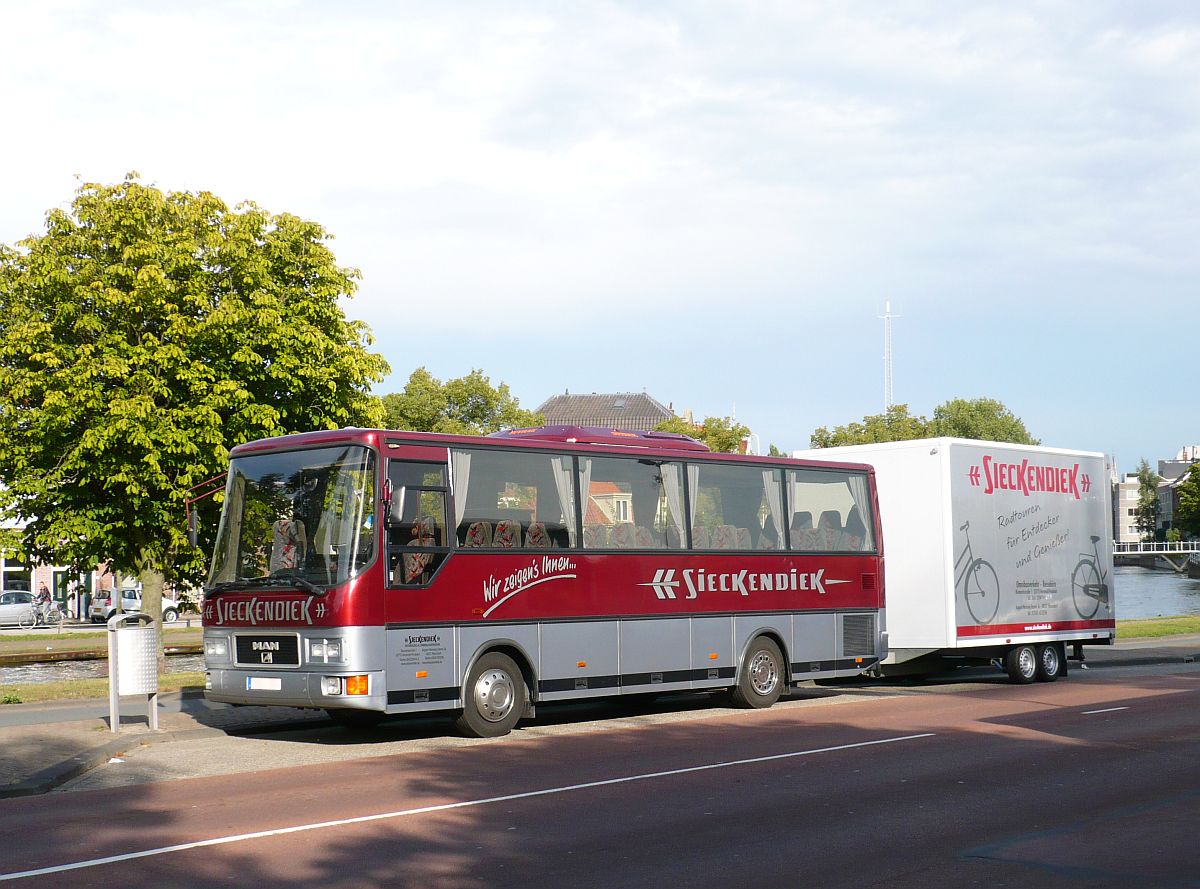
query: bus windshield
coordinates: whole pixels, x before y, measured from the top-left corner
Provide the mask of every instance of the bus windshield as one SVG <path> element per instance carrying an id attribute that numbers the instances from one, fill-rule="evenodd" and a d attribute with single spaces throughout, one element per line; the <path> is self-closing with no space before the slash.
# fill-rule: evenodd
<path id="1" fill-rule="evenodd" d="M 291 585 L 313 591 L 345 581 L 359 573 L 374 556 L 374 454 L 364 446 L 344 446 L 244 456 L 231 460 L 224 504 L 209 577 L 209 589 L 246 585 Z"/>

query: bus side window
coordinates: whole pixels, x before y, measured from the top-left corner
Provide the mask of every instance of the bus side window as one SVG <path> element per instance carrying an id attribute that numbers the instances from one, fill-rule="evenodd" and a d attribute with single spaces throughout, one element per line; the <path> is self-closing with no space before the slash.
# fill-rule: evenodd
<path id="1" fill-rule="evenodd" d="M 389 479 L 392 484 L 392 497 L 388 512 L 387 539 L 389 577 L 391 586 L 418 586 L 427 584 L 447 555 L 446 498 L 445 467 L 433 464 L 408 463 L 393 461 L 389 467 Z"/>

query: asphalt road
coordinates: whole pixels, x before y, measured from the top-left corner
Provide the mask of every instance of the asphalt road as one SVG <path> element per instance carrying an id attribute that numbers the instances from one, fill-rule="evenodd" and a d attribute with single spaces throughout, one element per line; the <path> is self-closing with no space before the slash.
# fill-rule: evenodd
<path id="1" fill-rule="evenodd" d="M 914 886 L 1121 887 L 1200 886 L 1200 845 L 1194 838 L 1200 810 L 1200 672 L 1191 667 L 1146 668 L 1085 673 L 1052 685 L 960 684 L 909 694 L 868 696 L 842 703 L 722 715 L 561 734 L 515 734 L 502 740 L 345 762 L 53 795 L 0 802 L 0 835 L 8 838 L 0 877 L 25 886 L 276 886 L 571 887 Z"/>

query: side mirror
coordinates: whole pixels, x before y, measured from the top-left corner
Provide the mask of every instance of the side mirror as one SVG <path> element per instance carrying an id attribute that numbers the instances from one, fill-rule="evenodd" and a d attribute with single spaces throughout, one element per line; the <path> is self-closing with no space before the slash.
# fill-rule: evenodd
<path id="1" fill-rule="evenodd" d="M 402 487 L 392 492 L 392 496 L 386 501 L 387 505 L 386 524 L 389 529 L 399 527 L 402 523 L 405 496 L 406 488 Z"/>

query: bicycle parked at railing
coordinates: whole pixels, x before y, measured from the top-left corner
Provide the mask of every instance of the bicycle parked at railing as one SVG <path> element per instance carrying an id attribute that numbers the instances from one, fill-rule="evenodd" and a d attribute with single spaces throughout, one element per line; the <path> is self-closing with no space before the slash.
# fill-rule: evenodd
<path id="1" fill-rule="evenodd" d="M 968 534 L 969 522 L 965 522 L 959 529 L 964 532 L 965 542 L 964 547 L 955 562 L 955 571 L 958 572 L 959 564 L 963 565 L 962 571 L 956 574 L 955 589 L 961 587 L 965 603 L 973 619 L 980 625 L 990 624 L 995 618 L 998 611 L 1000 589 L 997 573 L 990 563 L 981 558 L 974 558 Z"/>
<path id="2" fill-rule="evenodd" d="M 63 614 L 57 601 L 43 604 L 34 604 L 20 619 L 19 625 L 23 628 L 28 629 L 38 626 L 55 626 L 62 622 Z"/>
<path id="3" fill-rule="evenodd" d="M 1081 553 L 1081 558 L 1072 573 L 1071 583 L 1074 606 L 1082 618 L 1089 619 L 1095 615 L 1101 604 L 1109 605 L 1109 588 L 1106 582 L 1106 573 L 1100 569 L 1101 561 L 1098 549 L 1098 543 L 1101 538 L 1093 535 L 1090 539 L 1093 544 L 1093 554 Z"/>

